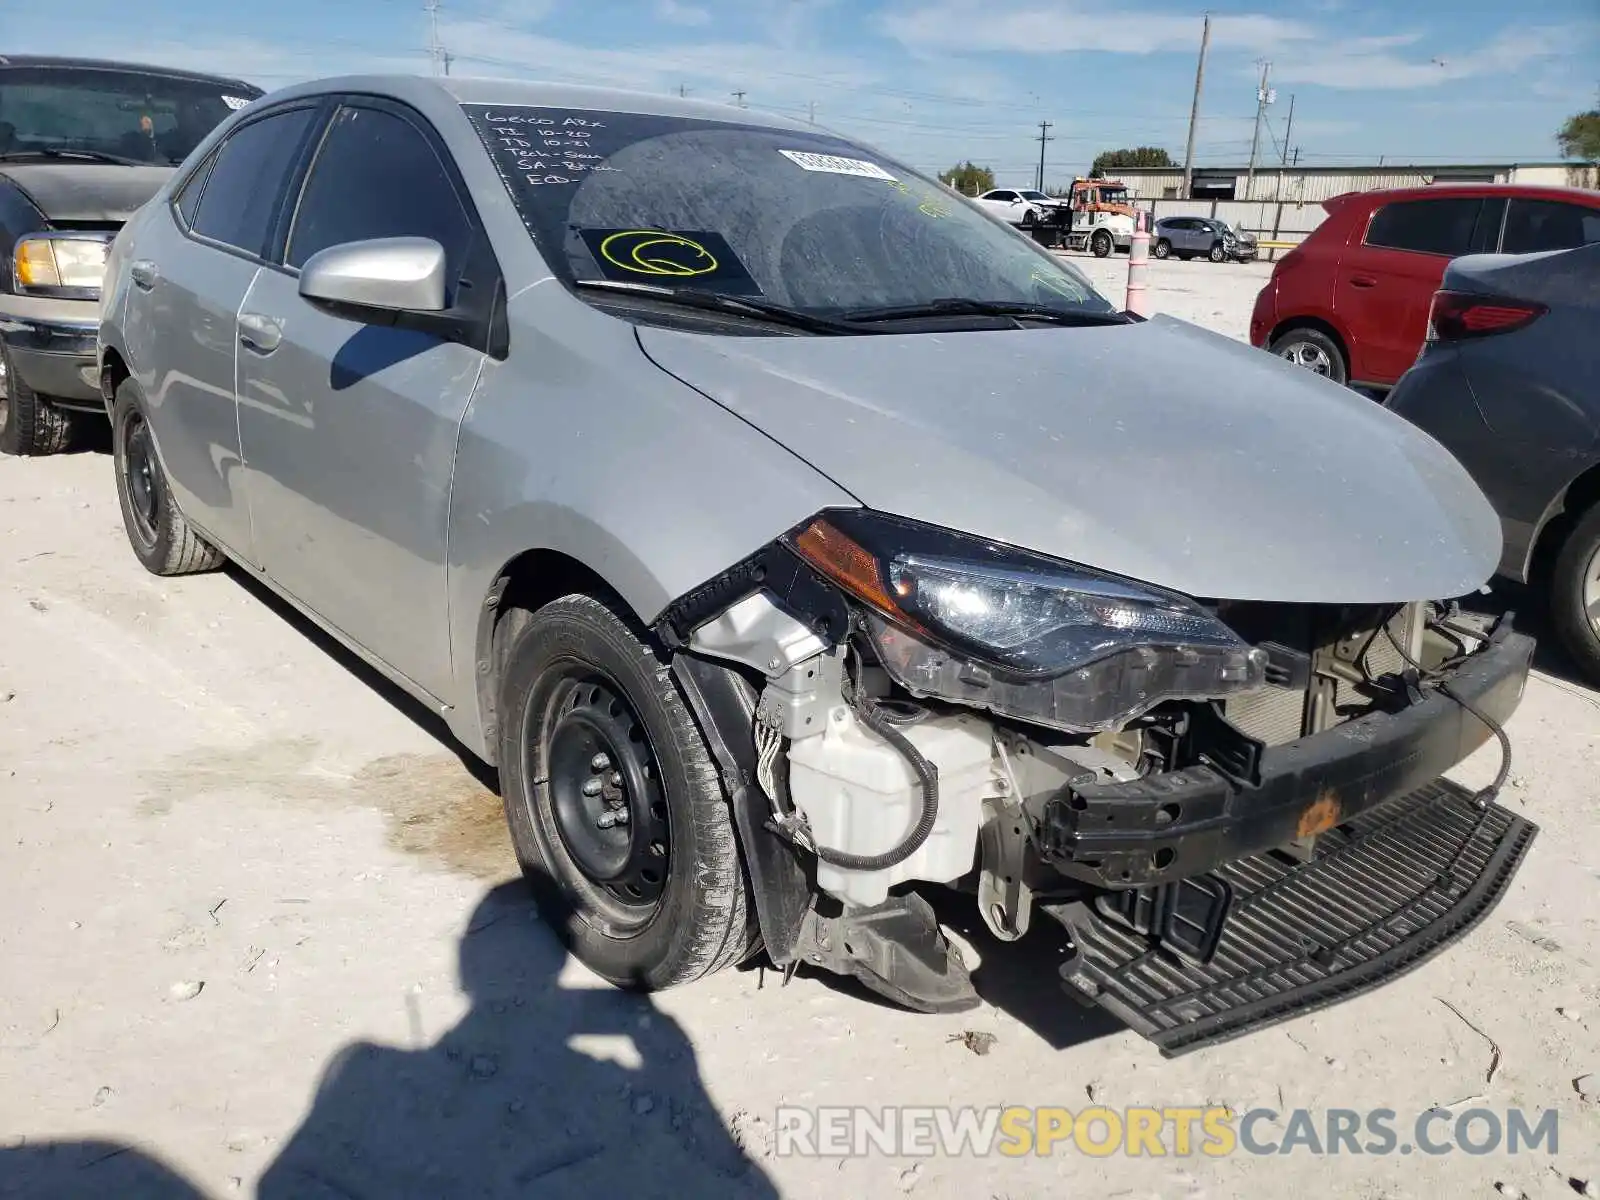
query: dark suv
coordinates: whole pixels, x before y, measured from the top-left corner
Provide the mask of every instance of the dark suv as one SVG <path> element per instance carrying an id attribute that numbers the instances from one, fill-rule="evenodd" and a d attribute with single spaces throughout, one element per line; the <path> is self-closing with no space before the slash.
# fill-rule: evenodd
<path id="1" fill-rule="evenodd" d="M 95 366 L 101 280 L 109 244 L 128 217 L 151 197 L 197 144 L 225 117 L 263 94 L 261 89 L 242 81 L 157 67 L 87 59 L 0 55 L 0 450 L 13 454 L 47 454 L 68 446 L 78 412 L 105 415 Z"/>
<path id="2" fill-rule="evenodd" d="M 1430 305 L 1449 261 L 1470 253 L 1524 253 L 1570 249 L 1600 241 L 1600 193 L 1566 188 L 1484 184 L 1447 185 L 1345 194 L 1322 202 L 1329 215 L 1304 243 L 1280 261 L 1256 301 L 1250 328 L 1251 342 L 1340 383 L 1386 390 L 1416 361 L 1427 330 Z"/>

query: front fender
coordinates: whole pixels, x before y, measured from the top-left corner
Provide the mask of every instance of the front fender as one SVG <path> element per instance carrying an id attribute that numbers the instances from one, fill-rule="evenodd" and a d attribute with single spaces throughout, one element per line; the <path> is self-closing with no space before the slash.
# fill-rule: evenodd
<path id="1" fill-rule="evenodd" d="M 725 570 L 824 507 L 858 504 L 855 498 L 767 436 L 654 365 L 640 349 L 631 324 L 588 307 L 556 286 L 538 286 L 512 304 L 511 358 L 488 364 L 461 428 L 450 501 L 448 582 L 454 691 L 452 726 L 465 743 L 481 755 L 488 749 L 476 678 L 480 619 L 486 600 L 508 563 L 530 550 L 552 550 L 583 564 L 617 594 L 642 625 L 652 623 L 670 601 Z"/>

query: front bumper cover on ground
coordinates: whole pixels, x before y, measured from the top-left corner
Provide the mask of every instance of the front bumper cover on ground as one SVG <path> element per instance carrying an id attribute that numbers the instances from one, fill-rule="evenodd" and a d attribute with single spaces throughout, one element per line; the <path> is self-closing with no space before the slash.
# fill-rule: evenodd
<path id="1" fill-rule="evenodd" d="M 1311 861 L 1300 862 L 1277 850 L 1228 862 L 1210 877 L 1229 898 L 1227 913 L 1205 963 L 1187 957 L 1081 902 L 1042 906 L 1069 932 L 1075 952 L 1059 970 L 1068 993 L 1106 1009 L 1172 1057 L 1227 1040 L 1365 993 L 1422 964 L 1471 930 L 1501 899 L 1538 831 L 1534 825 L 1495 804 L 1481 804 L 1458 786 L 1440 781 L 1366 811 L 1319 838 Z"/>
<path id="2" fill-rule="evenodd" d="M 1491 729 L 1449 694 L 1434 688 L 1399 712 L 1372 712 L 1336 728 L 1262 751 L 1258 786 L 1242 785 L 1212 766 L 1197 766 L 1127 782 L 1065 786 L 1044 804 L 1037 833 L 1041 857 L 1063 875 L 1104 888 L 1126 888 L 1169 882 L 1202 874 L 1233 860 L 1328 831 L 1385 802 L 1432 783 L 1491 737 Z M 1448 677 L 1449 691 L 1497 723 L 1507 720 L 1522 698 L 1534 643 L 1502 623 L 1487 644 Z"/>

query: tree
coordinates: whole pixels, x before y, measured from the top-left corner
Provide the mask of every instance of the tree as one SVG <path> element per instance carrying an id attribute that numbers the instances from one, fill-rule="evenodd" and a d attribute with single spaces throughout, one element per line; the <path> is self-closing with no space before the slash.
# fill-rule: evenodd
<path id="1" fill-rule="evenodd" d="M 1572 115 L 1557 134 L 1557 141 L 1563 156 L 1593 164 L 1600 163 L 1600 108 Z"/>
<path id="2" fill-rule="evenodd" d="M 986 167 L 979 167 L 969 160 L 940 174 L 940 180 L 965 195 L 976 196 L 993 189 L 995 182 L 992 170 Z"/>
<path id="3" fill-rule="evenodd" d="M 1124 167 L 1172 167 L 1176 165 L 1166 150 L 1158 147 L 1142 146 L 1144 147 L 1118 149 L 1101 152 L 1093 161 L 1090 172 L 1090 178 L 1104 178 L 1109 170 Z"/>

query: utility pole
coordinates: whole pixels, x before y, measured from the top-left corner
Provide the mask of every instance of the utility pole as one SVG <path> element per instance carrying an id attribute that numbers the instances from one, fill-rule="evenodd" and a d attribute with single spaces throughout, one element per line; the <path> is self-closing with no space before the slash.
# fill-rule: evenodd
<path id="1" fill-rule="evenodd" d="M 1292 165 L 1297 167 L 1300 154 L 1300 147 L 1296 146 L 1293 152 L 1293 158 Z"/>
<path id="2" fill-rule="evenodd" d="M 816 104 L 815 100 L 808 101 L 808 119 L 810 124 L 815 124 Z"/>
<path id="3" fill-rule="evenodd" d="M 432 74 L 436 76 L 440 75 L 444 57 L 443 48 L 439 38 L 438 25 L 439 0 L 426 0 L 424 7 L 429 16 L 430 26 L 429 54 Z"/>
<path id="4" fill-rule="evenodd" d="M 449 51 L 441 47 L 441 53 L 443 65 L 443 72 L 445 76 L 450 76 L 450 67 L 454 57 Z"/>
<path id="5" fill-rule="evenodd" d="M 1038 138 L 1040 149 L 1039 164 L 1036 185 L 1036 191 L 1044 191 L 1045 165 L 1045 156 L 1046 142 L 1055 139 L 1046 132 L 1052 127 L 1052 123 L 1045 121 L 1040 121 L 1040 134 Z"/>
<path id="6" fill-rule="evenodd" d="M 1291 94 L 1286 127 L 1282 150 L 1282 163 L 1287 166 L 1295 105 L 1295 95 Z"/>
<path id="7" fill-rule="evenodd" d="M 680 84 L 678 90 L 678 95 L 681 97 L 686 97 L 687 95 L 686 85 Z"/>
<path id="8" fill-rule="evenodd" d="M 1204 70 L 1209 44 L 1210 26 L 1210 16 L 1208 12 L 1205 16 L 1201 47 L 1197 67 L 1188 133 L 1183 179 L 1182 194 L 1185 199 L 1192 199 L 1192 185 L 1194 152 L 1199 109 L 1201 100 Z"/>
<path id="9" fill-rule="evenodd" d="M 1242 199 L 1249 200 L 1251 195 L 1256 165 L 1258 160 L 1260 131 L 1267 107 L 1273 97 L 1268 88 L 1270 62 L 1263 61 L 1261 81 L 1258 90 L 1258 103 L 1244 195 Z"/>
<path id="10" fill-rule="evenodd" d="M 729 93 L 735 98 L 737 106 L 742 108 L 746 107 L 744 98 L 747 93 L 742 90 Z"/>

